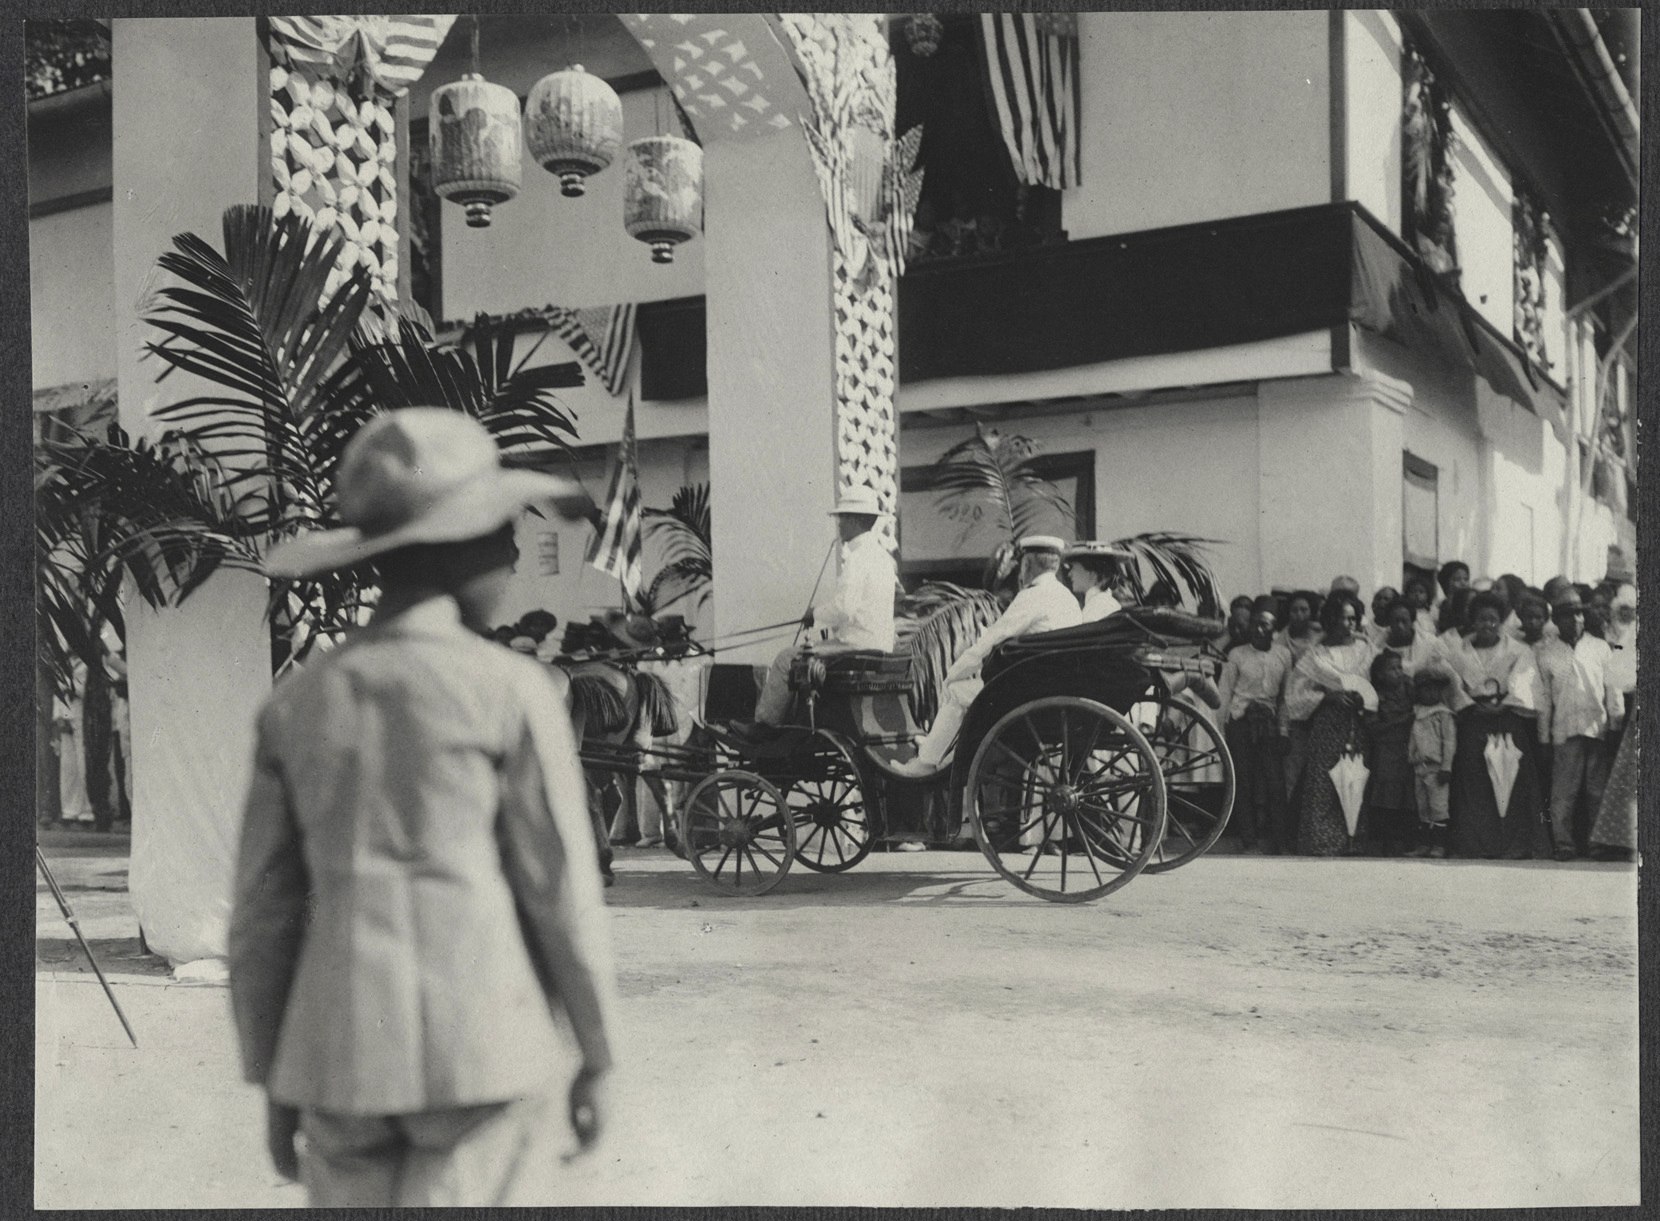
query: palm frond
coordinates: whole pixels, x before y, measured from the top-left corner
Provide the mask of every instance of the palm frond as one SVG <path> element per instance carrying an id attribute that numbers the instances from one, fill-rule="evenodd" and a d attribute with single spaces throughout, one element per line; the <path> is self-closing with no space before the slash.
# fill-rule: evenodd
<path id="1" fill-rule="evenodd" d="M 929 725 L 936 714 L 946 675 L 953 663 L 998 617 L 1003 607 L 989 592 L 965 589 L 948 582 L 928 583 L 904 600 L 910 621 L 902 621 L 903 646 L 911 661 L 910 709 L 919 726 Z"/>
<path id="2" fill-rule="evenodd" d="M 1202 617 L 1220 617 L 1224 602 L 1206 553 L 1220 541 L 1196 536 L 1163 532 L 1148 532 L 1116 540 L 1112 545 L 1129 550 L 1133 561 L 1124 566 L 1124 573 L 1139 600 L 1144 600 L 1155 585 L 1162 581 L 1176 594 L 1182 606 Z"/>
<path id="3" fill-rule="evenodd" d="M 1004 434 L 977 424 L 975 434 L 947 450 L 933 466 L 934 488 L 939 494 L 935 506 L 952 521 L 973 521 L 988 508 L 1005 537 L 1013 539 L 1033 531 L 1047 513 L 1071 516 L 1071 505 L 1053 482 L 1041 474 L 1038 443 L 1020 434 Z"/>

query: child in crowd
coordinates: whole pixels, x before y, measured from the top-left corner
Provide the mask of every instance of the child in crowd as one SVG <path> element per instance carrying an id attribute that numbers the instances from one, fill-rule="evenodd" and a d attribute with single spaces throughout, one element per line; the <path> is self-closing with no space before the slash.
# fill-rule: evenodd
<path id="1" fill-rule="evenodd" d="M 1409 855 L 1441 858 L 1446 856 L 1446 828 L 1449 816 L 1449 799 L 1453 757 L 1458 742 L 1454 715 L 1446 702 L 1451 680 L 1446 672 L 1438 668 L 1425 668 L 1413 676 L 1412 685 L 1416 708 L 1408 745 L 1408 760 L 1414 775 L 1417 811 L 1424 842 Z"/>
<path id="2" fill-rule="evenodd" d="M 1224 736 L 1236 769 L 1235 821 L 1244 850 L 1274 854 L 1291 842 L 1280 826 L 1286 807 L 1278 716 L 1281 691 L 1292 663 L 1289 653 L 1275 641 L 1276 618 L 1271 610 L 1260 606 L 1253 612 L 1248 642 L 1230 649 L 1220 680 L 1220 705 Z"/>
<path id="3" fill-rule="evenodd" d="M 1376 656 L 1370 668 L 1370 678 L 1378 696 L 1378 709 L 1368 728 L 1370 778 L 1366 799 L 1366 837 L 1386 856 L 1401 856 L 1413 841 L 1416 810 L 1413 769 L 1409 759 L 1409 743 L 1414 725 L 1413 690 L 1398 653 L 1385 650 Z"/>

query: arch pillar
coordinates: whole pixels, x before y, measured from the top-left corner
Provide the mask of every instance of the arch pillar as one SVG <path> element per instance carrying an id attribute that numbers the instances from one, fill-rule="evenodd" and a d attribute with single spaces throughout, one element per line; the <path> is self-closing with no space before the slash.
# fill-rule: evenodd
<path id="1" fill-rule="evenodd" d="M 892 271 L 881 240 L 849 221 L 856 127 L 878 132 L 885 150 L 893 140 L 893 69 L 882 17 L 862 14 L 776 15 L 713 13 L 626 15 L 623 19 L 672 90 L 705 149 L 705 268 L 708 333 L 709 438 L 716 636 L 800 617 L 825 567 L 835 535 L 826 516 L 841 490 L 869 487 L 888 511 L 897 510 L 896 352 Z M 765 662 L 777 641 L 727 653 L 729 660 Z M 895 548 L 891 517 L 883 536 Z"/>

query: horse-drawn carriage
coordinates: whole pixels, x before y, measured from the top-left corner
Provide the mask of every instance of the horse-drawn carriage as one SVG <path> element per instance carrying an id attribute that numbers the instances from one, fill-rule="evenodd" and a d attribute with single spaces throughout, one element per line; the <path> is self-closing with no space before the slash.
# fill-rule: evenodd
<path id="1" fill-rule="evenodd" d="M 910 664 L 904 655 L 858 652 L 802 657 L 791 672 L 796 707 L 789 726 L 761 729 L 710 723 L 686 746 L 584 749 L 585 765 L 689 784 L 679 817 L 679 846 L 699 876 L 729 895 L 759 895 L 780 884 L 795 864 L 831 874 L 853 868 L 881 841 L 913 840 L 948 847 L 970 834 L 996 872 L 1026 892 L 1051 901 L 1081 902 L 1107 895 L 1142 873 L 1173 869 L 1196 858 L 1217 842 L 1232 809 L 1233 767 L 1219 730 L 1185 688 L 1214 676 L 1217 664 L 1196 646 L 1219 625 L 1169 610 L 1135 610 L 1082 626 L 1010 640 L 990 656 L 950 764 L 934 776 L 915 780 L 892 771 L 892 760 L 920 732 L 912 717 Z"/>

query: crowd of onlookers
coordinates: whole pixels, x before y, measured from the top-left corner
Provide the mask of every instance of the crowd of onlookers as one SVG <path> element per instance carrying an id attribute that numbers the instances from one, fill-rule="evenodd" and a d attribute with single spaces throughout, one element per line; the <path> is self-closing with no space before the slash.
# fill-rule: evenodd
<path id="1" fill-rule="evenodd" d="M 1593 587 L 1554 577 L 1541 590 L 1512 575 L 1473 580 L 1469 565 L 1455 561 L 1398 589 L 1380 588 L 1364 603 L 1357 581 L 1340 575 L 1325 593 L 1305 591 L 1233 599 L 1228 616 L 1217 714 L 1235 763 L 1237 788 L 1232 827 L 1249 852 L 1328 854 L 1631 859 L 1636 845 L 1636 589 L 1628 578 L 1611 577 Z"/>

